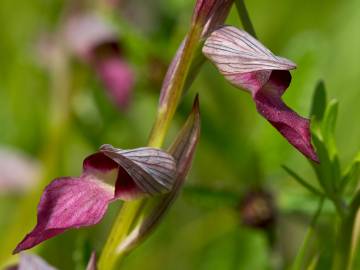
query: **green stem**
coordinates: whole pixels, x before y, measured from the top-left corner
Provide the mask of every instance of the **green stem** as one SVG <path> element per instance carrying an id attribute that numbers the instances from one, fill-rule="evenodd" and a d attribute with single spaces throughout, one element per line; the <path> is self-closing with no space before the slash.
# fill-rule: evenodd
<path id="1" fill-rule="evenodd" d="M 335 252 L 334 257 L 333 270 L 349 270 L 351 265 L 352 255 L 352 239 L 354 226 L 356 215 L 360 205 L 360 192 L 358 192 L 352 201 L 350 205 L 349 210 L 344 217 L 341 218 L 338 233 Z"/>
<path id="2" fill-rule="evenodd" d="M 240 18 L 243 26 L 246 31 L 254 37 L 257 38 L 255 30 L 249 16 L 247 9 L 245 5 L 244 0 L 235 0 L 235 4 Z"/>
<path id="3" fill-rule="evenodd" d="M 186 40 L 182 54 L 173 76 L 173 78 L 167 90 L 166 88 L 161 91 L 165 91 L 164 102 L 160 102 L 156 120 L 150 135 L 148 145 L 154 147 L 161 147 L 182 95 L 187 76 L 201 35 L 201 28 L 193 25 Z M 111 231 L 100 256 L 98 267 L 99 270 L 111 270 L 117 265 L 126 254 L 122 251 L 118 252 L 117 248 L 130 231 L 132 227 L 136 222 L 140 215 L 141 210 L 145 204 L 145 200 L 139 200 L 131 202 L 125 202 L 114 223 Z"/>
<path id="4" fill-rule="evenodd" d="M 117 256 L 116 251 L 117 248 L 121 242 L 121 241 L 127 234 L 130 230 L 138 215 L 143 206 L 144 200 L 138 200 L 130 202 L 124 202 L 124 203 L 115 221 L 108 238 L 106 243 L 102 251 L 101 256 L 98 263 L 98 269 L 113 269 L 115 265 L 119 262 L 119 256 Z"/>
<path id="5" fill-rule="evenodd" d="M 308 230 L 305 236 L 305 238 L 303 243 L 295 259 L 294 263 L 291 268 L 291 270 L 298 270 L 305 269 L 305 258 L 310 246 L 311 242 L 312 239 L 315 233 L 315 227 L 322 210 L 324 202 L 324 197 L 321 197 L 319 203 L 318 208 L 312 219 Z"/>
<path id="6" fill-rule="evenodd" d="M 170 124 L 173 117 L 177 108 L 183 92 L 184 87 L 189 71 L 201 34 L 201 28 L 194 25 L 188 36 L 186 40 L 181 58 L 179 60 L 178 67 L 173 75 L 173 79 L 169 85 L 169 89 L 161 89 L 166 93 L 162 101 L 159 106 L 155 123 L 151 132 L 148 145 L 155 147 L 161 147 Z"/>

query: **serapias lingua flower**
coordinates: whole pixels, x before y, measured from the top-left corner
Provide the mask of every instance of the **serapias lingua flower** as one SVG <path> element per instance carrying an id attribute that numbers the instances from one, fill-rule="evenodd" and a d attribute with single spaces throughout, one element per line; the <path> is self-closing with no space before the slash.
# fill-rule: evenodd
<path id="1" fill-rule="evenodd" d="M 310 121 L 300 116 L 289 108 L 282 100 L 281 97 L 288 87 L 291 81 L 291 75 L 289 71 L 296 68 L 295 64 L 289 60 L 276 56 L 258 41 L 246 32 L 231 26 L 224 26 L 212 32 L 206 41 L 203 48 L 203 52 L 208 59 L 213 62 L 220 72 L 230 83 L 239 88 L 246 90 L 251 94 L 256 106 L 258 112 L 264 117 L 295 147 L 307 157 L 314 161 L 319 161 L 311 143 L 310 128 Z"/>
<path id="2" fill-rule="evenodd" d="M 13 253 L 16 253 L 34 246 L 69 229 L 93 225 L 98 223 L 103 218 L 110 203 L 115 200 L 132 200 L 142 196 L 168 193 L 172 189 L 176 176 L 176 163 L 174 158 L 168 153 L 156 148 L 145 147 L 127 150 L 116 149 L 110 145 L 103 145 L 97 152 L 87 157 L 83 163 L 83 172 L 80 177 L 64 177 L 53 180 L 44 190 L 38 206 L 37 223 L 34 229 L 20 242 Z"/>
<path id="3" fill-rule="evenodd" d="M 110 97 L 120 109 L 125 110 L 129 105 L 131 98 L 132 91 L 134 87 L 134 73 L 130 66 L 125 59 L 121 52 L 121 48 L 117 34 L 113 26 L 98 16 L 90 14 L 75 13 L 66 21 L 64 33 L 66 44 L 76 57 L 85 62 L 91 65 L 104 85 Z"/>

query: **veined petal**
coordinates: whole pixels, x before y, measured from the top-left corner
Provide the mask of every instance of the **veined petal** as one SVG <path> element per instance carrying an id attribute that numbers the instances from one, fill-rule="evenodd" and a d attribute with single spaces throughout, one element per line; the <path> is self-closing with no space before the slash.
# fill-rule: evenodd
<path id="1" fill-rule="evenodd" d="M 276 56 L 257 40 L 244 31 L 231 26 L 225 26 L 213 32 L 206 41 L 203 48 L 203 54 L 213 62 L 220 72 L 229 81 L 235 86 L 244 89 L 251 93 L 259 113 L 263 116 L 294 146 L 303 154 L 314 161 L 318 161 L 316 154 L 311 143 L 310 128 L 309 120 L 300 116 L 284 104 L 281 97 L 288 87 L 291 80 L 290 70 L 296 67 L 294 63 L 284 58 Z"/>
<path id="2" fill-rule="evenodd" d="M 103 145 L 100 149 L 100 151 L 112 159 L 120 165 L 132 179 L 141 192 L 151 195 L 155 195 L 168 192 L 172 189 L 176 172 L 176 163 L 173 157 L 165 152 L 159 149 L 147 147 L 133 149 L 131 150 L 125 150 L 117 149 L 109 145 Z M 117 180 L 121 182 L 121 179 Z"/>
<path id="3" fill-rule="evenodd" d="M 206 41 L 203 48 L 203 53 L 216 65 L 219 70 L 225 77 L 233 75 L 237 75 L 256 71 L 289 70 L 296 68 L 296 64 L 291 61 L 281 57 L 276 56 L 262 44 L 246 32 L 231 26 L 226 26 L 214 31 Z"/>
<path id="4" fill-rule="evenodd" d="M 23 250 L 28 249 L 42 242 L 63 232 L 68 229 L 75 228 L 97 224 L 103 217 L 110 201 L 113 197 L 114 192 L 112 187 L 98 180 L 92 176 L 85 173 L 79 178 L 74 178 L 68 177 L 56 179 L 47 186 L 42 196 L 38 206 L 37 223 L 36 227 L 26 236 L 16 248 L 14 254 Z"/>

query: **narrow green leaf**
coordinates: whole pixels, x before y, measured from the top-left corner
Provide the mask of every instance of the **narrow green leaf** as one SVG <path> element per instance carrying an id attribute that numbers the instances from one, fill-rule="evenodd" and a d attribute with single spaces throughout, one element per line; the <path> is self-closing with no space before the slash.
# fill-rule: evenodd
<path id="1" fill-rule="evenodd" d="M 315 233 L 315 227 L 322 210 L 324 202 L 324 198 L 322 197 L 319 202 L 318 207 L 312 219 L 307 232 L 303 243 L 299 250 L 294 262 L 294 263 L 291 268 L 291 270 L 300 270 L 304 269 L 305 259 L 307 252 L 308 252 L 311 241 Z M 313 263 L 313 260 L 307 268 L 308 269 L 314 269 L 310 267 Z"/>
<path id="2" fill-rule="evenodd" d="M 333 178 L 332 170 L 332 163 L 329 156 L 328 150 L 327 150 L 325 145 L 321 138 L 316 134 L 313 134 L 312 138 L 320 161 L 320 164 L 315 164 L 314 162 L 310 162 L 317 176 L 319 182 L 322 187 L 326 192 L 327 193 L 332 193 L 334 190 L 335 182 Z"/>
<path id="3" fill-rule="evenodd" d="M 359 152 L 343 175 L 341 180 L 341 184 L 340 189 L 343 193 L 348 186 L 348 190 L 352 191 L 352 192 L 357 189 L 356 188 L 360 179 L 360 152 Z"/>
<path id="4" fill-rule="evenodd" d="M 307 270 L 314 270 L 318 267 L 317 266 L 319 259 L 320 256 L 317 253 L 311 260 L 309 264 L 306 269 Z"/>
<path id="5" fill-rule="evenodd" d="M 323 198 L 324 194 L 316 188 L 314 187 L 305 180 L 298 175 L 298 174 L 288 167 L 284 165 L 282 165 L 282 167 L 288 174 L 294 178 L 297 182 L 308 190 L 316 195 L 321 196 L 322 196 Z"/>
<path id="6" fill-rule="evenodd" d="M 324 118 L 323 117 L 326 107 L 327 99 L 325 86 L 323 80 L 319 81 L 316 87 L 313 95 L 311 109 L 310 114 L 310 118 L 314 118 L 316 121 L 320 121 Z"/>
<path id="7" fill-rule="evenodd" d="M 337 154 L 337 150 L 335 142 L 335 132 L 336 122 L 338 110 L 338 101 L 333 99 L 329 103 L 325 111 L 325 112 L 321 126 L 321 130 L 323 138 L 330 155 L 330 158 L 333 159 Z"/>

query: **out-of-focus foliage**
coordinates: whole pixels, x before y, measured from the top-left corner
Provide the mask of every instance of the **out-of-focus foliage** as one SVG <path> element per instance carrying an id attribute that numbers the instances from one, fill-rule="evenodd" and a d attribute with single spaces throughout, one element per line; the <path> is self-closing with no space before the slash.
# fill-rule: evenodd
<path id="1" fill-rule="evenodd" d="M 36 208 L 41 191 L 50 180 L 61 175 L 80 175 L 82 159 L 105 142 L 123 148 L 139 147 L 145 144 L 154 119 L 162 79 L 168 65 L 187 29 L 194 2 L 189 0 L 123 1 L 112 18 L 121 39 L 123 53 L 136 73 L 136 85 L 131 106 L 126 114 L 117 109 L 90 68 L 67 55 L 60 58 L 60 68 L 48 68 L 53 64 L 51 47 L 43 46 L 48 33 L 55 33 L 61 25 L 67 1 L 53 0 L 0 0 L 0 146 L 20 149 L 40 162 L 44 171 L 38 185 L 27 195 L 0 195 L 0 267 L 9 260 L 11 251 L 35 222 Z M 286 164 L 314 186 L 319 187 L 307 161 L 297 152 L 265 121 L 257 114 L 249 96 L 226 83 L 211 64 L 206 64 L 181 105 L 168 139 L 169 143 L 189 111 L 194 93 L 199 92 L 201 101 L 202 132 L 194 163 L 182 194 L 154 234 L 125 260 L 123 269 L 162 269 L 166 270 L 189 269 L 277 269 L 291 265 L 304 237 L 306 228 L 318 204 L 318 199 L 291 179 L 280 166 Z M 360 22 L 360 0 L 338 1 L 320 1 L 253 0 L 246 3 L 260 41 L 277 54 L 293 60 L 299 66 L 292 74 L 293 80 L 283 99 L 303 116 L 309 116 L 312 94 L 318 80 L 323 79 L 326 83 L 328 96 L 335 97 L 339 103 L 336 136 L 341 164 L 348 164 L 360 148 L 360 126 L 357 117 L 360 113 L 358 102 L 360 98 L 360 37 L 357 33 Z M 93 248 L 100 251 L 119 204 L 113 204 L 104 221 L 97 226 L 83 230 L 72 230 L 43 244 L 36 250 L 49 263 L 59 269 L 84 269 Z M 250 229 L 242 224 L 239 207 L 244 193 L 263 187 L 273 194 L 277 213 L 274 227 L 267 231 Z M 323 246 L 333 246 L 335 239 L 331 238 L 333 228 L 329 224 L 329 216 L 335 211 L 331 204 L 325 203 L 318 223 L 317 240 Z M 228 20 L 231 24 L 241 26 L 236 12 L 232 11 Z M 329 269 L 326 254 L 321 259 L 321 269 Z"/>

